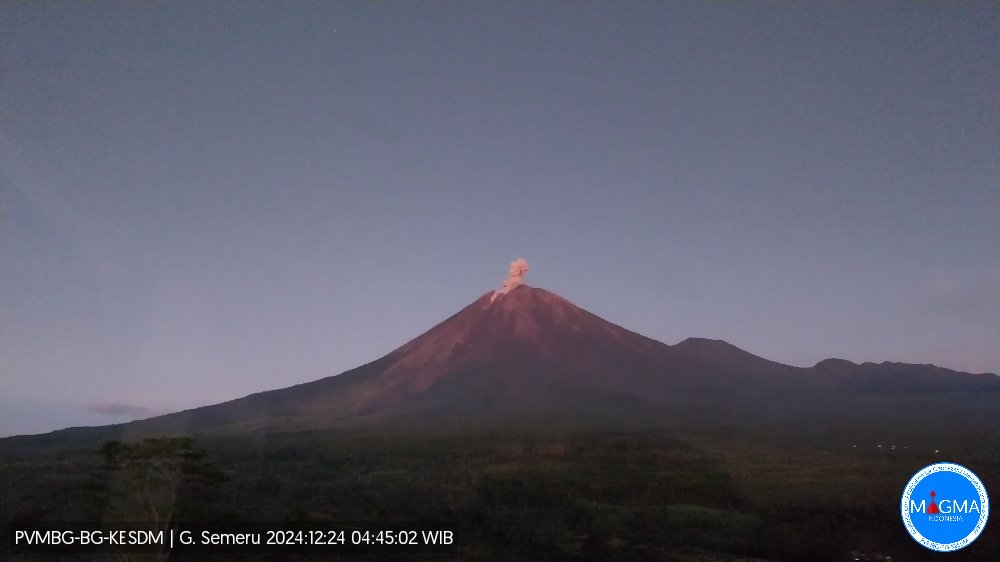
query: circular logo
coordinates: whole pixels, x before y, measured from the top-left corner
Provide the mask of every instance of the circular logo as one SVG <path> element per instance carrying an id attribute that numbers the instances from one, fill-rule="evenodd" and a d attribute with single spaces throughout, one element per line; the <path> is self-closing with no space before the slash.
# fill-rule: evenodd
<path id="1" fill-rule="evenodd" d="M 982 532 L 988 519 L 989 503 L 987 492 L 979 478 L 965 466 L 943 462 L 930 465 L 917 472 L 908 482 L 902 494 L 901 509 L 903 523 L 910 535 L 919 543 L 929 549 L 941 552 L 955 551 L 972 543 Z"/>

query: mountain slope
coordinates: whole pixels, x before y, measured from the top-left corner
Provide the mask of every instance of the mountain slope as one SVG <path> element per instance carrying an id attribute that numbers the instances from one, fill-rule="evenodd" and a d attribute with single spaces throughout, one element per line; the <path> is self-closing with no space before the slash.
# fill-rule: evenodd
<path id="1" fill-rule="evenodd" d="M 971 420 L 993 419 L 1000 403 L 1000 378 L 993 375 L 972 375 L 924 365 L 854 363 L 829 359 L 807 369 L 793 367 L 760 358 L 723 341 L 692 338 L 670 346 L 622 328 L 576 306 L 554 293 L 522 284 L 504 294 L 487 293 L 441 323 L 378 360 L 335 376 L 214 405 L 116 426 L 124 436 L 173 433 L 206 434 L 288 431 L 401 423 L 410 425 L 428 423 L 472 424 L 490 420 L 520 420 L 546 416 L 572 420 L 627 420 L 662 423 L 734 423 L 863 417 L 902 419 L 914 415 L 910 405 L 916 396 L 924 406 L 943 413 L 972 407 Z"/>
<path id="2" fill-rule="evenodd" d="M 699 376 L 699 361 L 672 354 L 669 346 L 619 327 L 577 307 L 551 292 L 522 285 L 494 300 L 489 292 L 451 317 L 377 361 L 339 375 L 288 388 L 252 395 L 235 401 L 129 424 L 181 431 L 249 431 L 359 425 L 424 411 L 459 418 L 595 407 L 595 403 L 642 399 L 664 394 L 673 383 Z"/>

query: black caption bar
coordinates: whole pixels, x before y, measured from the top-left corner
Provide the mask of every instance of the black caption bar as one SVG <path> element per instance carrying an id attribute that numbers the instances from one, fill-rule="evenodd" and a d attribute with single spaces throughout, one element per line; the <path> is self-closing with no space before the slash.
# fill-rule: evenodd
<path id="1" fill-rule="evenodd" d="M 454 524 L 441 522 L 173 522 L 167 525 L 144 522 L 35 522 L 24 524 L 12 524 L 5 534 L 0 552 L 50 554 L 145 553 L 294 553 L 409 553 L 443 551 L 454 548 L 458 540 Z"/>

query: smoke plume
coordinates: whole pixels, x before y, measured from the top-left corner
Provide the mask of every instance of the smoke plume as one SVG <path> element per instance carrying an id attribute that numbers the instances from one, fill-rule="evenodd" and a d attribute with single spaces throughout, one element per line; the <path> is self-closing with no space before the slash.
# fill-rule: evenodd
<path id="1" fill-rule="evenodd" d="M 524 279 L 529 268 L 527 261 L 522 258 L 518 258 L 510 264 L 508 276 L 504 281 L 502 289 L 495 291 L 491 299 L 491 301 L 501 295 L 505 294 L 511 290 L 524 283 Z"/>

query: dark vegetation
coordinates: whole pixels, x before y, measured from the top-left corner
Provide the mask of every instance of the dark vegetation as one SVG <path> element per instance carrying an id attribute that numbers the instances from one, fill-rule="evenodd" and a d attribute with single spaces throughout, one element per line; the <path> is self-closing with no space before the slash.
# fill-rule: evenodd
<path id="1" fill-rule="evenodd" d="M 170 520 L 283 521 L 448 521 L 456 529 L 456 546 L 437 558 L 468 560 L 849 560 L 853 551 L 892 556 L 893 561 L 938 559 L 911 540 L 901 525 L 897 507 L 902 486 L 917 469 L 941 459 L 973 466 L 990 491 L 1000 490 L 1000 449 L 989 433 L 946 443 L 911 430 L 894 442 L 861 427 L 855 432 L 736 426 L 711 430 L 682 428 L 631 430 L 489 428 L 434 433 L 314 432 L 235 437 L 157 439 L 57 451 L 6 453 L 0 460 L 0 516 L 5 527 L 12 521 L 139 520 L 167 524 Z M 951 560 L 1000 560 L 999 527 L 992 522 L 974 545 L 949 556 Z"/>

